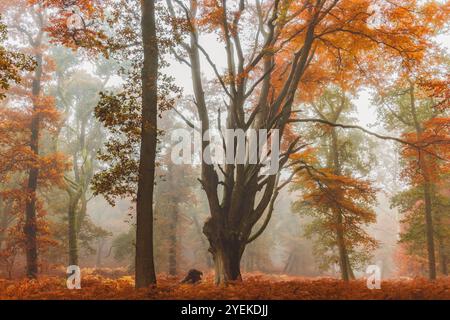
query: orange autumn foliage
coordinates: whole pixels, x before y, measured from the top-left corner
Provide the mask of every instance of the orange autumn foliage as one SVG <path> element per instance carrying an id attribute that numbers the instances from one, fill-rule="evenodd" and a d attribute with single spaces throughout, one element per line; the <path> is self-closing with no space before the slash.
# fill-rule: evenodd
<path id="1" fill-rule="evenodd" d="M 420 148 L 409 145 L 404 145 L 402 151 L 402 156 L 407 160 L 407 164 L 403 170 L 403 176 L 410 180 L 414 184 L 422 184 L 424 177 L 420 173 L 423 169 L 420 162 L 421 156 L 426 157 L 427 173 L 432 182 L 439 182 L 442 176 L 450 172 L 450 166 L 448 162 L 450 158 L 450 118 L 446 117 L 437 117 L 429 120 L 424 124 L 424 128 L 420 135 L 411 132 L 403 135 L 405 140 Z"/>
<path id="2" fill-rule="evenodd" d="M 258 273 L 243 274 L 244 279 L 243 283 L 234 283 L 226 287 L 217 286 L 213 285 L 213 276 L 210 272 L 201 283 L 194 285 L 180 283 L 181 278 L 159 275 L 157 288 L 134 290 L 134 279 L 130 276 L 124 276 L 116 279 L 106 278 L 94 275 L 87 275 L 82 278 L 80 290 L 70 290 L 66 288 L 66 279 L 62 277 L 42 277 L 36 280 L 20 280 L 14 281 L 0 280 L 0 299 L 137 299 L 141 300 L 204 299 L 232 299 L 277 300 L 354 299 L 450 299 L 450 278 L 443 278 L 432 283 L 422 278 L 406 280 L 388 280 L 382 281 L 380 290 L 369 290 L 364 279 L 353 281 L 347 284 L 340 280 L 329 278 L 306 278 L 281 275 L 265 275 Z"/>
<path id="3" fill-rule="evenodd" d="M 28 54 L 36 60 L 36 69 L 26 73 L 21 74 L 23 80 L 9 90 L 7 97 L 0 106 L 0 154 L 2 158 L 0 165 L 0 198 L 8 207 L 3 213 L 9 222 L 1 231 L 6 237 L 0 252 L 0 264 L 6 267 L 8 274 L 17 256 L 31 247 L 25 231 L 27 224 L 24 213 L 28 204 L 32 203 L 34 219 L 27 222 L 36 228 L 35 242 L 39 252 L 43 252 L 56 243 L 49 231 L 49 222 L 45 218 L 46 212 L 42 199 L 43 195 L 50 189 L 64 186 L 64 173 L 67 169 L 69 164 L 65 155 L 60 152 L 51 152 L 57 148 L 48 147 L 49 151 L 38 147 L 46 144 L 46 138 L 51 141 L 60 126 L 60 114 L 56 107 L 54 97 L 48 95 L 40 87 L 48 84 L 55 66 L 53 62 L 46 55 L 47 46 L 42 41 L 45 32 L 39 28 L 34 39 L 32 33 L 37 30 L 31 30 L 18 28 L 17 40 L 22 35 L 26 39 L 24 45 L 23 52 Z M 27 21 L 26 11 L 34 2 L 22 0 L 20 3 L 2 2 L 1 7 L 18 21 Z M 30 9 L 44 20 L 46 16 L 41 5 L 37 5 Z M 31 185 L 29 177 L 33 170 L 38 170 L 36 182 Z M 24 10 L 17 10 L 16 5 L 23 5 Z"/>

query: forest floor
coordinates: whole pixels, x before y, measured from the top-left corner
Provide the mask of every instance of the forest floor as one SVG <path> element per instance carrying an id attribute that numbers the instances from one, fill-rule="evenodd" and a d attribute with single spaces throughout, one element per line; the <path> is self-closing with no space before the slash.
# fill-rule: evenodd
<path id="1" fill-rule="evenodd" d="M 368 290 L 365 280 L 355 280 L 347 284 L 339 280 L 330 278 L 309 278 L 278 275 L 266 275 L 258 273 L 252 273 L 244 274 L 244 281 L 224 287 L 218 287 L 213 284 L 213 274 L 207 274 L 202 282 L 194 285 L 186 284 L 180 284 L 180 278 L 163 275 L 158 276 L 158 285 L 150 289 L 134 290 L 134 279 L 130 276 L 124 276 L 113 278 L 91 273 L 82 277 L 80 290 L 70 290 L 66 288 L 66 279 L 60 276 L 43 276 L 36 280 L 12 280 L 0 279 L 0 299 L 128 299 L 249 299 L 279 299 L 302 300 L 327 299 L 439 299 L 450 300 L 450 277 L 442 278 L 433 282 L 420 278 L 406 280 L 390 280 L 382 281 L 380 289 Z"/>

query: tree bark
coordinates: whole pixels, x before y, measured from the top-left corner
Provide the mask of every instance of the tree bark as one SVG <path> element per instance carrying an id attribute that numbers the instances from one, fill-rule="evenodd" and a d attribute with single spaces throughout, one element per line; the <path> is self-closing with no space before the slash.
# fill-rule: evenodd
<path id="1" fill-rule="evenodd" d="M 448 271 L 447 264 L 448 264 L 447 260 L 447 256 L 446 254 L 444 241 L 442 239 L 438 239 L 439 261 L 440 271 L 442 275 L 446 276 L 448 275 Z"/>
<path id="2" fill-rule="evenodd" d="M 177 273 L 177 246 L 178 248 L 177 242 L 178 210 L 176 202 L 177 202 L 177 199 L 173 199 L 174 203 L 174 208 L 171 214 L 172 214 L 172 220 L 170 224 L 169 237 L 170 241 L 169 250 L 169 274 L 175 276 Z"/>
<path id="3" fill-rule="evenodd" d="M 334 208 L 333 211 L 336 218 L 336 237 L 339 255 L 340 266 L 342 278 L 345 281 L 349 281 L 350 278 L 354 279 L 353 271 L 352 271 L 345 242 L 344 228 L 342 212 L 339 208 Z M 341 175 L 341 169 L 339 157 L 339 150 L 337 133 L 335 128 L 331 128 L 332 151 L 332 155 L 334 170 L 335 175 Z"/>
<path id="4" fill-rule="evenodd" d="M 351 280 L 355 280 L 355 276 L 351 265 L 348 253 L 347 251 L 346 256 L 347 262 L 347 266 L 349 278 Z"/>
<path id="5" fill-rule="evenodd" d="M 81 194 L 81 189 L 77 193 L 69 192 L 69 196 L 68 219 L 68 235 L 69 257 L 69 265 L 78 265 L 78 232 L 77 227 L 78 221 L 77 212 L 77 208 Z"/>
<path id="6" fill-rule="evenodd" d="M 228 245 L 223 245 L 214 249 L 213 255 L 213 259 L 215 268 L 215 284 L 226 284 L 232 281 L 241 281 L 242 279 L 240 268 L 241 253 L 237 250 L 235 246 L 230 244 Z"/>
<path id="7" fill-rule="evenodd" d="M 144 58 L 142 72 L 142 114 L 141 141 L 138 184 L 136 214 L 136 247 L 135 284 L 136 288 L 148 287 L 150 285 L 156 283 L 156 277 L 154 265 L 153 250 L 153 197 L 155 166 L 157 139 L 157 86 L 158 64 L 158 53 L 155 18 L 155 3 L 151 0 L 141 0 L 141 23 Z"/>
<path id="8" fill-rule="evenodd" d="M 98 240 L 97 252 L 96 263 L 96 268 L 101 268 L 102 264 L 102 259 L 103 249 L 106 242 L 104 238 L 102 238 Z"/>
<path id="9" fill-rule="evenodd" d="M 427 242 L 428 260 L 429 270 L 429 279 L 432 280 L 436 279 L 436 270 L 434 238 L 434 231 L 433 224 L 432 211 L 431 188 L 429 178 L 427 173 L 427 169 L 424 162 L 420 161 L 422 164 L 422 173 L 425 181 L 424 184 L 424 191 L 425 213 L 426 230 Z M 422 154 L 421 158 L 424 156 Z"/>
<path id="10" fill-rule="evenodd" d="M 38 181 L 39 170 L 37 166 L 34 166 L 29 170 L 28 177 L 27 189 L 30 194 L 25 206 L 25 223 L 24 227 L 26 260 L 26 273 L 29 278 L 36 278 L 38 271 L 37 231 L 36 202 L 36 196 Z M 33 112 L 30 128 L 31 134 L 29 146 L 36 157 L 39 155 L 39 146 L 40 120 L 37 100 L 41 91 L 42 65 L 42 53 L 38 52 L 35 57 L 36 63 L 36 67 L 32 84 Z"/>
<path id="11" fill-rule="evenodd" d="M 337 208 L 332 210 L 335 212 L 337 228 L 336 231 L 336 239 L 338 248 L 339 256 L 339 262 L 341 273 L 342 278 L 345 282 L 349 281 L 349 268 L 347 255 L 347 251 L 345 246 L 344 237 L 343 225 L 342 220 L 342 216 Z"/>
<path id="12" fill-rule="evenodd" d="M 210 245 L 209 251 L 211 252 L 213 258 L 215 271 L 215 284 L 226 284 L 230 281 L 238 281 L 242 280 L 240 269 L 240 263 L 243 252 L 244 252 L 246 243 L 239 240 L 236 234 L 232 230 L 220 227 L 220 224 L 214 223 L 214 219 L 210 219 L 206 221 L 203 230 L 209 241 Z"/>
<path id="13" fill-rule="evenodd" d="M 424 181 L 424 189 L 425 219 L 427 246 L 428 259 L 429 275 L 429 279 L 432 280 L 436 279 L 436 264 L 434 240 L 434 234 L 432 210 L 431 187 L 431 182 L 430 175 L 425 155 L 421 150 L 418 150 L 419 154 L 418 158 L 420 171 Z M 423 129 L 418 120 L 416 109 L 414 91 L 414 84 L 411 82 L 409 93 L 410 91 L 410 106 L 416 131 L 417 138 L 420 139 Z"/>
<path id="14" fill-rule="evenodd" d="M 0 196 L 0 251 L 3 247 L 3 243 L 6 237 L 6 234 L 9 223 L 11 219 L 9 216 L 10 212 L 8 211 L 10 211 L 7 204 L 6 204 L 4 199 Z"/>

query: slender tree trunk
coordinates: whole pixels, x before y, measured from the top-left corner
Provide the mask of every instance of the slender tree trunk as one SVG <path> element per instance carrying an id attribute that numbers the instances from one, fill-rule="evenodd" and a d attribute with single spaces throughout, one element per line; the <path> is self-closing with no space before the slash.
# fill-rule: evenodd
<path id="1" fill-rule="evenodd" d="M 158 64 L 158 53 L 155 18 L 155 4 L 153 0 L 141 0 L 141 22 L 144 59 L 142 71 L 142 114 L 141 141 L 137 197 L 136 218 L 137 229 L 136 236 L 135 285 L 138 288 L 147 287 L 152 284 L 156 284 L 156 277 L 154 265 L 153 248 L 153 196 L 157 139 L 157 86 Z"/>
<path id="2" fill-rule="evenodd" d="M 439 265 L 439 267 L 441 274 L 445 276 L 448 275 L 447 264 L 446 245 L 445 236 L 443 237 L 440 231 L 440 227 L 442 226 L 442 222 L 440 217 L 441 216 L 437 215 L 435 220 L 437 227 L 437 237 L 436 235 L 438 245 Z"/>
<path id="3" fill-rule="evenodd" d="M 432 280 L 436 279 L 436 270 L 434 238 L 434 233 L 432 212 L 431 188 L 428 176 L 426 172 L 427 168 L 425 168 L 423 162 L 422 166 L 423 174 L 425 182 L 424 185 L 424 190 L 425 212 L 426 231 L 427 241 L 428 260 L 429 270 L 429 279 Z"/>
<path id="4" fill-rule="evenodd" d="M 283 272 L 287 274 L 291 272 L 292 266 L 292 262 L 294 259 L 294 250 L 292 250 L 289 255 L 287 260 L 283 269 Z"/>
<path id="5" fill-rule="evenodd" d="M 75 194 L 75 199 L 71 196 L 69 201 L 68 216 L 68 223 L 69 257 L 69 265 L 78 265 L 78 245 L 77 241 L 78 241 L 76 225 L 77 225 L 77 218 L 76 209 L 78 202 L 78 198 Z"/>
<path id="6" fill-rule="evenodd" d="M 336 236 L 337 243 L 339 255 L 339 262 L 341 273 L 342 279 L 345 281 L 349 281 L 350 277 L 349 276 L 349 270 L 347 252 L 345 245 L 342 219 L 342 215 L 340 213 L 338 209 L 334 209 L 336 218 L 337 229 Z"/>
<path id="7" fill-rule="evenodd" d="M 102 238 L 98 240 L 97 252 L 96 263 L 96 268 L 100 268 L 102 265 L 102 259 L 103 249 L 106 242 L 104 238 Z"/>
<path id="8" fill-rule="evenodd" d="M 427 244 L 429 275 L 429 279 L 432 280 L 436 279 L 436 264 L 434 240 L 434 233 L 432 212 L 431 185 L 430 172 L 429 174 L 426 158 L 422 151 L 418 149 L 419 155 L 419 165 L 420 171 L 424 180 L 424 190 L 425 216 L 425 220 Z M 414 85 L 415 84 L 411 83 L 410 88 L 410 105 L 413 118 L 418 139 L 421 137 L 423 130 L 419 122 L 417 115 L 415 102 L 414 89 Z"/>
<path id="9" fill-rule="evenodd" d="M 178 246 L 177 242 L 178 216 L 177 199 L 173 199 L 174 203 L 174 208 L 172 211 L 172 220 L 170 224 L 169 233 L 169 238 L 170 242 L 169 249 L 169 274 L 175 276 L 177 273 L 177 246 Z"/>
<path id="10" fill-rule="evenodd" d="M 351 267 L 346 246 L 345 245 L 345 239 L 343 218 L 341 210 L 338 208 L 334 208 L 333 211 L 336 218 L 336 226 L 337 228 L 336 237 L 339 255 L 340 266 L 342 278 L 345 281 L 349 281 L 351 278 L 354 279 L 353 270 L 352 272 Z M 341 175 L 341 170 L 339 156 L 339 150 L 337 133 L 335 128 L 331 128 L 332 148 L 332 155 L 334 170 L 335 175 Z"/>
<path id="11" fill-rule="evenodd" d="M 81 192 L 80 198 L 78 202 L 80 207 L 77 211 L 77 217 L 76 228 L 77 236 L 80 234 L 82 226 L 87 214 L 87 207 L 88 201 L 86 198 L 86 189 Z"/>
<path id="12" fill-rule="evenodd" d="M 445 252 L 445 248 L 444 243 L 441 238 L 438 242 L 439 244 L 439 261 L 440 271 L 442 275 L 447 276 L 448 274 L 447 264 L 448 264 L 447 260 L 447 256 Z"/>
<path id="13" fill-rule="evenodd" d="M 26 260 L 26 273 L 29 278 L 36 278 L 38 271 L 37 227 L 36 206 L 36 196 L 38 181 L 39 170 L 37 166 L 34 166 L 29 170 L 28 177 L 27 189 L 30 195 L 25 206 L 25 223 L 24 227 Z M 30 149 L 37 157 L 39 154 L 39 146 L 40 120 L 38 107 L 36 101 L 39 97 L 41 89 L 42 65 L 42 53 L 38 53 L 35 57 L 37 64 L 32 84 L 33 108 L 33 113 L 30 128 L 31 133 L 30 142 Z"/>
<path id="14" fill-rule="evenodd" d="M 5 238 L 7 226 L 8 226 L 8 213 L 5 207 L 5 202 L 0 195 L 0 251 L 2 248 L 3 242 Z"/>

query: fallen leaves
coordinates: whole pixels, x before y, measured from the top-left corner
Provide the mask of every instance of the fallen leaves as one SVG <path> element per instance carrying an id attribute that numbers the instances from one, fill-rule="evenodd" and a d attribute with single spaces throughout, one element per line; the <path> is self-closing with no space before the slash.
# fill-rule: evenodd
<path id="1" fill-rule="evenodd" d="M 213 285 L 213 274 L 208 273 L 202 282 L 196 285 L 180 284 L 180 279 L 164 275 L 158 276 L 158 285 L 154 288 L 135 290 L 133 277 L 127 276 L 113 279 L 91 274 L 83 276 L 80 290 L 70 290 L 66 288 L 66 279 L 62 277 L 50 276 L 44 276 L 36 280 L 8 280 L 0 279 L 0 299 L 91 299 L 95 300 L 124 299 L 156 299 L 160 300 L 171 299 L 243 299 L 305 300 L 326 299 L 381 299 L 385 300 L 398 299 L 450 299 L 450 277 L 441 278 L 436 281 L 432 282 L 422 278 L 383 281 L 380 290 L 369 290 L 366 285 L 365 280 L 352 281 L 347 284 L 340 280 L 329 278 L 309 278 L 273 275 L 267 275 L 256 273 L 246 274 L 242 283 L 231 284 L 226 287 Z"/>

